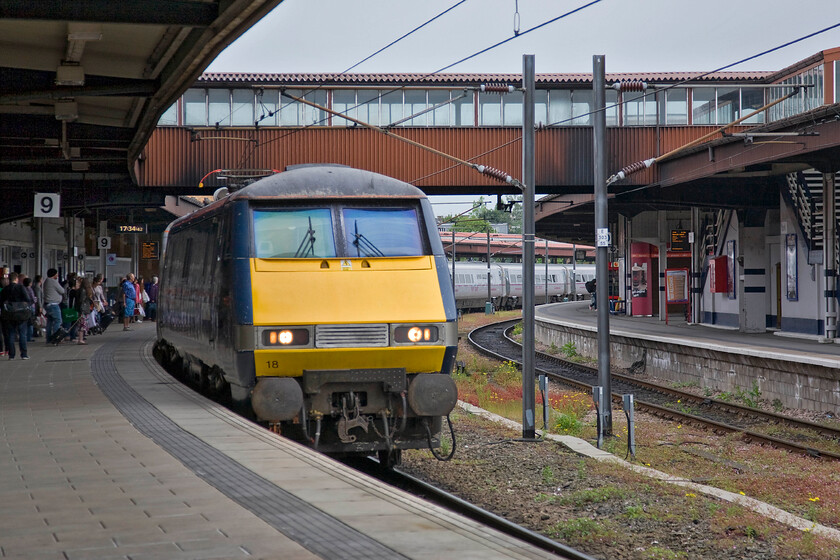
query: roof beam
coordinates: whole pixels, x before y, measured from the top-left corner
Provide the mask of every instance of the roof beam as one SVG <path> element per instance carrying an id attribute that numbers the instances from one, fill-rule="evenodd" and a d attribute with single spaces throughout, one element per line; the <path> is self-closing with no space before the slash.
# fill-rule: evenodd
<path id="1" fill-rule="evenodd" d="M 218 16 L 219 12 L 218 1 L 212 3 L 180 0 L 148 0 L 141 2 L 116 2 L 112 0 L 87 0 L 83 2 L 71 2 L 64 0 L 40 0 L 32 2 L 8 2 L 0 4 L 0 19 L 50 20 L 55 21 L 80 21 L 100 23 L 119 23 L 207 27 L 211 25 Z"/>

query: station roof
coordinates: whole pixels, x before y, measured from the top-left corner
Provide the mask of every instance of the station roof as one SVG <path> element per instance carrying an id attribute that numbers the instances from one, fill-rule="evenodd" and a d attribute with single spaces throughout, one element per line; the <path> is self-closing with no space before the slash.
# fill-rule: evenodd
<path id="1" fill-rule="evenodd" d="M 196 79 L 217 54 L 282 0 L 149 0 L 142 2 L 122 2 L 110 0 L 40 0 L 31 2 L 3 2 L 0 7 L 0 181 L 5 198 L 0 220 L 32 214 L 33 192 L 61 192 L 63 208 L 155 203 L 162 193 L 151 195 L 135 191 L 134 165 L 162 113 Z"/>
<path id="2" fill-rule="evenodd" d="M 521 82 L 521 74 L 442 73 L 434 74 L 411 73 L 348 74 L 330 73 L 203 73 L 196 82 L 196 86 L 230 85 L 239 83 L 251 86 L 260 84 L 307 85 L 315 84 L 324 85 L 372 86 L 383 85 L 441 85 L 464 86 L 490 82 L 517 83 Z M 625 81 L 645 81 L 651 83 L 673 83 L 691 80 L 696 83 L 745 82 L 762 83 L 775 72 L 752 71 L 748 72 L 715 72 L 702 75 L 698 72 L 614 73 L 605 75 L 608 82 Z M 592 75 L 585 73 L 536 74 L 536 86 L 573 86 L 577 85 L 591 87 Z"/>

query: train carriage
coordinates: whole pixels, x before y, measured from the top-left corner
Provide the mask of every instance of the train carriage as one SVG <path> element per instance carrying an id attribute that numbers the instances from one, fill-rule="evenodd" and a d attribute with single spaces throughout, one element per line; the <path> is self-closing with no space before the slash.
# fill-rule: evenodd
<path id="1" fill-rule="evenodd" d="M 400 449 L 438 447 L 442 421 L 456 405 L 457 391 L 450 376 L 457 352 L 456 308 L 445 257 L 429 200 L 415 187 L 381 175 L 339 166 L 303 166 L 263 179 L 172 223 L 167 233 L 158 308 L 158 340 L 155 351 L 159 360 L 191 376 L 203 386 L 229 392 L 234 402 L 285 433 L 328 453 L 343 454 L 381 453 L 390 463 L 398 462 Z"/>

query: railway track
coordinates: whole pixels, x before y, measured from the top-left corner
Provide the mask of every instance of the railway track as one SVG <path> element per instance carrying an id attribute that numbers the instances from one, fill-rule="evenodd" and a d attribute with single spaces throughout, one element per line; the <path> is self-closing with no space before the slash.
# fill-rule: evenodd
<path id="1" fill-rule="evenodd" d="M 820 424 L 715 399 L 703 397 L 673 388 L 636 379 L 628 375 L 612 373 L 613 401 L 621 403 L 621 394 L 634 393 L 636 408 L 664 418 L 688 424 L 704 426 L 719 434 L 740 433 L 745 441 L 767 445 L 826 460 L 840 461 L 840 430 Z M 507 334 L 519 318 L 477 328 L 468 335 L 469 343 L 479 352 L 489 357 L 521 364 L 522 347 Z M 556 382 L 588 393 L 597 379 L 597 369 L 537 351 L 535 366 L 538 374 L 543 375 Z M 772 434 L 785 431 L 792 432 L 798 441 Z"/>
<path id="2" fill-rule="evenodd" d="M 559 559 L 578 560 L 594 560 L 592 557 L 543 535 L 525 528 L 477 506 L 399 470 L 399 468 L 387 469 L 374 459 L 349 458 L 342 461 L 349 466 L 365 473 L 379 480 L 412 494 L 423 498 L 439 506 L 492 528 L 506 535 L 513 537 L 556 555 Z"/>

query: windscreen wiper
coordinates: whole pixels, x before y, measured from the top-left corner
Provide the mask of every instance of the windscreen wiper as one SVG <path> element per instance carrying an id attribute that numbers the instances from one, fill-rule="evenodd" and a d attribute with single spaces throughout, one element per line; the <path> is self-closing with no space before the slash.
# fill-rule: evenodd
<path id="1" fill-rule="evenodd" d="M 305 236 L 295 254 L 293 258 L 304 258 L 308 256 L 314 256 L 314 247 L 316 239 L 314 230 L 311 223 L 311 216 L 308 219 L 309 226 Z"/>
<path id="2" fill-rule="evenodd" d="M 354 239 L 352 243 L 357 249 L 357 256 L 362 256 L 362 251 L 364 251 L 364 256 L 386 257 L 386 255 L 381 251 L 369 240 L 362 234 L 358 233 L 358 221 L 354 221 Z"/>

